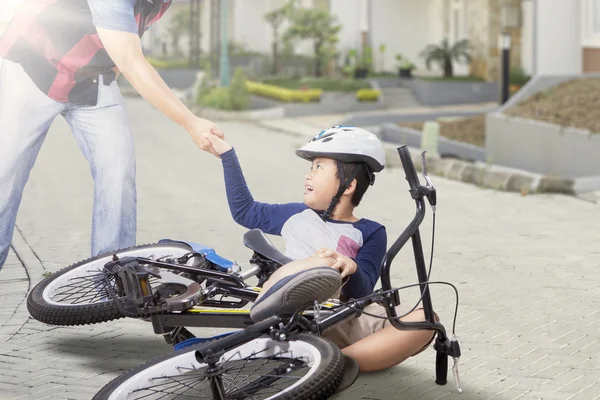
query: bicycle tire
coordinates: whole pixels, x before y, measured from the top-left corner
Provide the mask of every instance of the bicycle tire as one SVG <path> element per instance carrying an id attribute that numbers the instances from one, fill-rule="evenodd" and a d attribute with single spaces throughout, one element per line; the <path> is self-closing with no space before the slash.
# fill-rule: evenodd
<path id="1" fill-rule="evenodd" d="M 121 312 L 123 299 L 106 300 L 98 303 L 74 305 L 60 305 L 50 304 L 44 297 L 44 291 L 52 282 L 75 269 L 83 267 L 103 258 L 110 257 L 114 254 L 118 256 L 123 256 L 132 251 L 150 249 L 181 248 L 183 252 L 192 251 L 188 244 L 177 242 L 165 242 L 161 243 L 153 243 L 133 246 L 79 261 L 54 273 L 38 283 L 28 295 L 27 304 L 28 311 L 33 318 L 41 322 L 52 325 L 66 326 L 85 325 L 106 322 L 126 317 Z"/>
<path id="2" fill-rule="evenodd" d="M 287 343 L 302 342 L 316 349 L 320 355 L 318 366 L 314 372 L 303 382 L 297 387 L 268 399 L 274 399 L 281 400 L 317 400 L 326 399 L 333 394 L 343 379 L 345 361 L 339 348 L 332 342 L 322 337 L 310 334 L 300 334 Z M 152 374 L 151 368 L 157 371 L 160 369 L 159 364 L 164 363 L 166 369 L 170 368 L 169 364 L 173 362 L 175 358 L 182 357 L 182 363 L 189 357 L 194 357 L 193 353 L 199 348 L 207 344 L 202 344 L 169 353 L 149 361 L 124 373 L 107 384 L 94 396 L 92 400 L 114 400 L 124 398 L 130 398 L 126 387 L 129 383 L 133 390 L 143 392 L 144 388 L 139 388 L 138 381 L 151 382 L 144 376 L 144 371 L 148 374 Z M 252 341 L 245 343 L 226 352 L 223 358 L 227 358 L 227 354 L 237 352 L 244 353 L 240 349 Z M 269 342 L 273 345 L 281 343 L 269 338 L 264 338 L 264 342 Z M 188 388 L 192 381 L 186 380 Z M 194 387 L 194 393 L 199 392 Z M 141 394 L 145 399 L 147 395 Z"/>

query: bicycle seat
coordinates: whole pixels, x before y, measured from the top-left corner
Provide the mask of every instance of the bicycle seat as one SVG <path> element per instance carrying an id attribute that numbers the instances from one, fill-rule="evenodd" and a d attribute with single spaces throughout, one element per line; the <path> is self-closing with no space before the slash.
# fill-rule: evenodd
<path id="1" fill-rule="evenodd" d="M 292 262 L 293 260 L 283 254 L 274 246 L 260 229 L 252 229 L 244 234 L 244 245 L 248 248 L 268 259 L 283 265 Z"/>

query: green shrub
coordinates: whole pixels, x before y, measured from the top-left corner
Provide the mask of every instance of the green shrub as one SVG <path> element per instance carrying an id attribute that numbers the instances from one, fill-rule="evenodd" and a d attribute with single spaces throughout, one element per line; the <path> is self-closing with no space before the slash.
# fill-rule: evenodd
<path id="1" fill-rule="evenodd" d="M 380 95 L 380 91 L 376 89 L 361 89 L 356 92 L 356 99 L 359 101 L 377 101 Z"/>
<path id="2" fill-rule="evenodd" d="M 230 104 L 233 110 L 242 110 L 248 108 L 250 104 L 250 98 L 249 91 L 247 87 L 247 78 L 242 68 L 236 68 L 235 73 L 229 86 Z"/>
<path id="3" fill-rule="evenodd" d="M 511 68 L 510 72 L 509 81 L 510 84 L 515 84 L 521 86 L 525 85 L 529 80 L 532 76 L 527 75 L 524 70 L 520 67 L 513 67 L 515 68 Z"/>
<path id="4" fill-rule="evenodd" d="M 241 67 L 236 69 L 233 79 L 228 87 L 211 87 L 209 82 L 210 76 L 210 70 L 207 68 L 206 72 L 196 96 L 196 103 L 202 106 L 207 107 L 225 110 L 246 110 L 250 105 L 250 99 L 249 92 L 247 88 L 247 79 Z"/>
<path id="5" fill-rule="evenodd" d="M 262 82 L 268 84 L 290 89 L 303 89 L 307 88 L 314 89 L 320 89 L 324 91 L 353 92 L 357 90 L 370 87 L 368 82 L 362 80 L 327 78 L 305 78 L 297 79 L 286 77 L 272 77 L 261 80 Z"/>
<path id="6" fill-rule="evenodd" d="M 320 101 L 322 93 L 322 89 L 317 89 L 295 90 L 283 88 L 277 86 L 251 81 L 247 81 L 247 87 L 250 93 L 274 99 L 285 102 L 301 102 Z"/>
<path id="7" fill-rule="evenodd" d="M 185 68 L 189 68 L 190 64 L 188 59 L 158 59 L 150 57 L 147 57 L 148 62 L 155 68 L 160 69 L 168 69 Z"/>
<path id="8" fill-rule="evenodd" d="M 200 98 L 199 104 L 203 106 L 213 108 L 225 110 L 232 110 L 231 98 L 230 93 L 228 88 L 224 87 L 219 87 L 213 89 L 205 95 Z"/>

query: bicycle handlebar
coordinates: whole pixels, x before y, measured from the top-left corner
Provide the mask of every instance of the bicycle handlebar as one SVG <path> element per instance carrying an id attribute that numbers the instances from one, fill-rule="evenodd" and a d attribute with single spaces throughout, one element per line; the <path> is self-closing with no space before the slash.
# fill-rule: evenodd
<path id="1" fill-rule="evenodd" d="M 406 145 L 402 145 L 398 150 L 400 157 L 405 173 L 406 177 L 405 178 L 408 182 L 411 190 L 416 190 L 420 185 L 416 170 L 409 151 Z"/>

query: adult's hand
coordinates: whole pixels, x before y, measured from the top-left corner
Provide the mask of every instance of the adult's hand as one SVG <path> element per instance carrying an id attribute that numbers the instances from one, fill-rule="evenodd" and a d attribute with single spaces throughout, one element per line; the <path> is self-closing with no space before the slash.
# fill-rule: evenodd
<path id="1" fill-rule="evenodd" d="M 208 120 L 200 118 L 196 118 L 196 120 L 186 128 L 197 146 L 201 149 L 219 157 L 220 153 L 215 149 L 209 137 L 215 137 L 219 139 L 224 139 L 224 134 L 218 130 L 215 124 Z"/>

